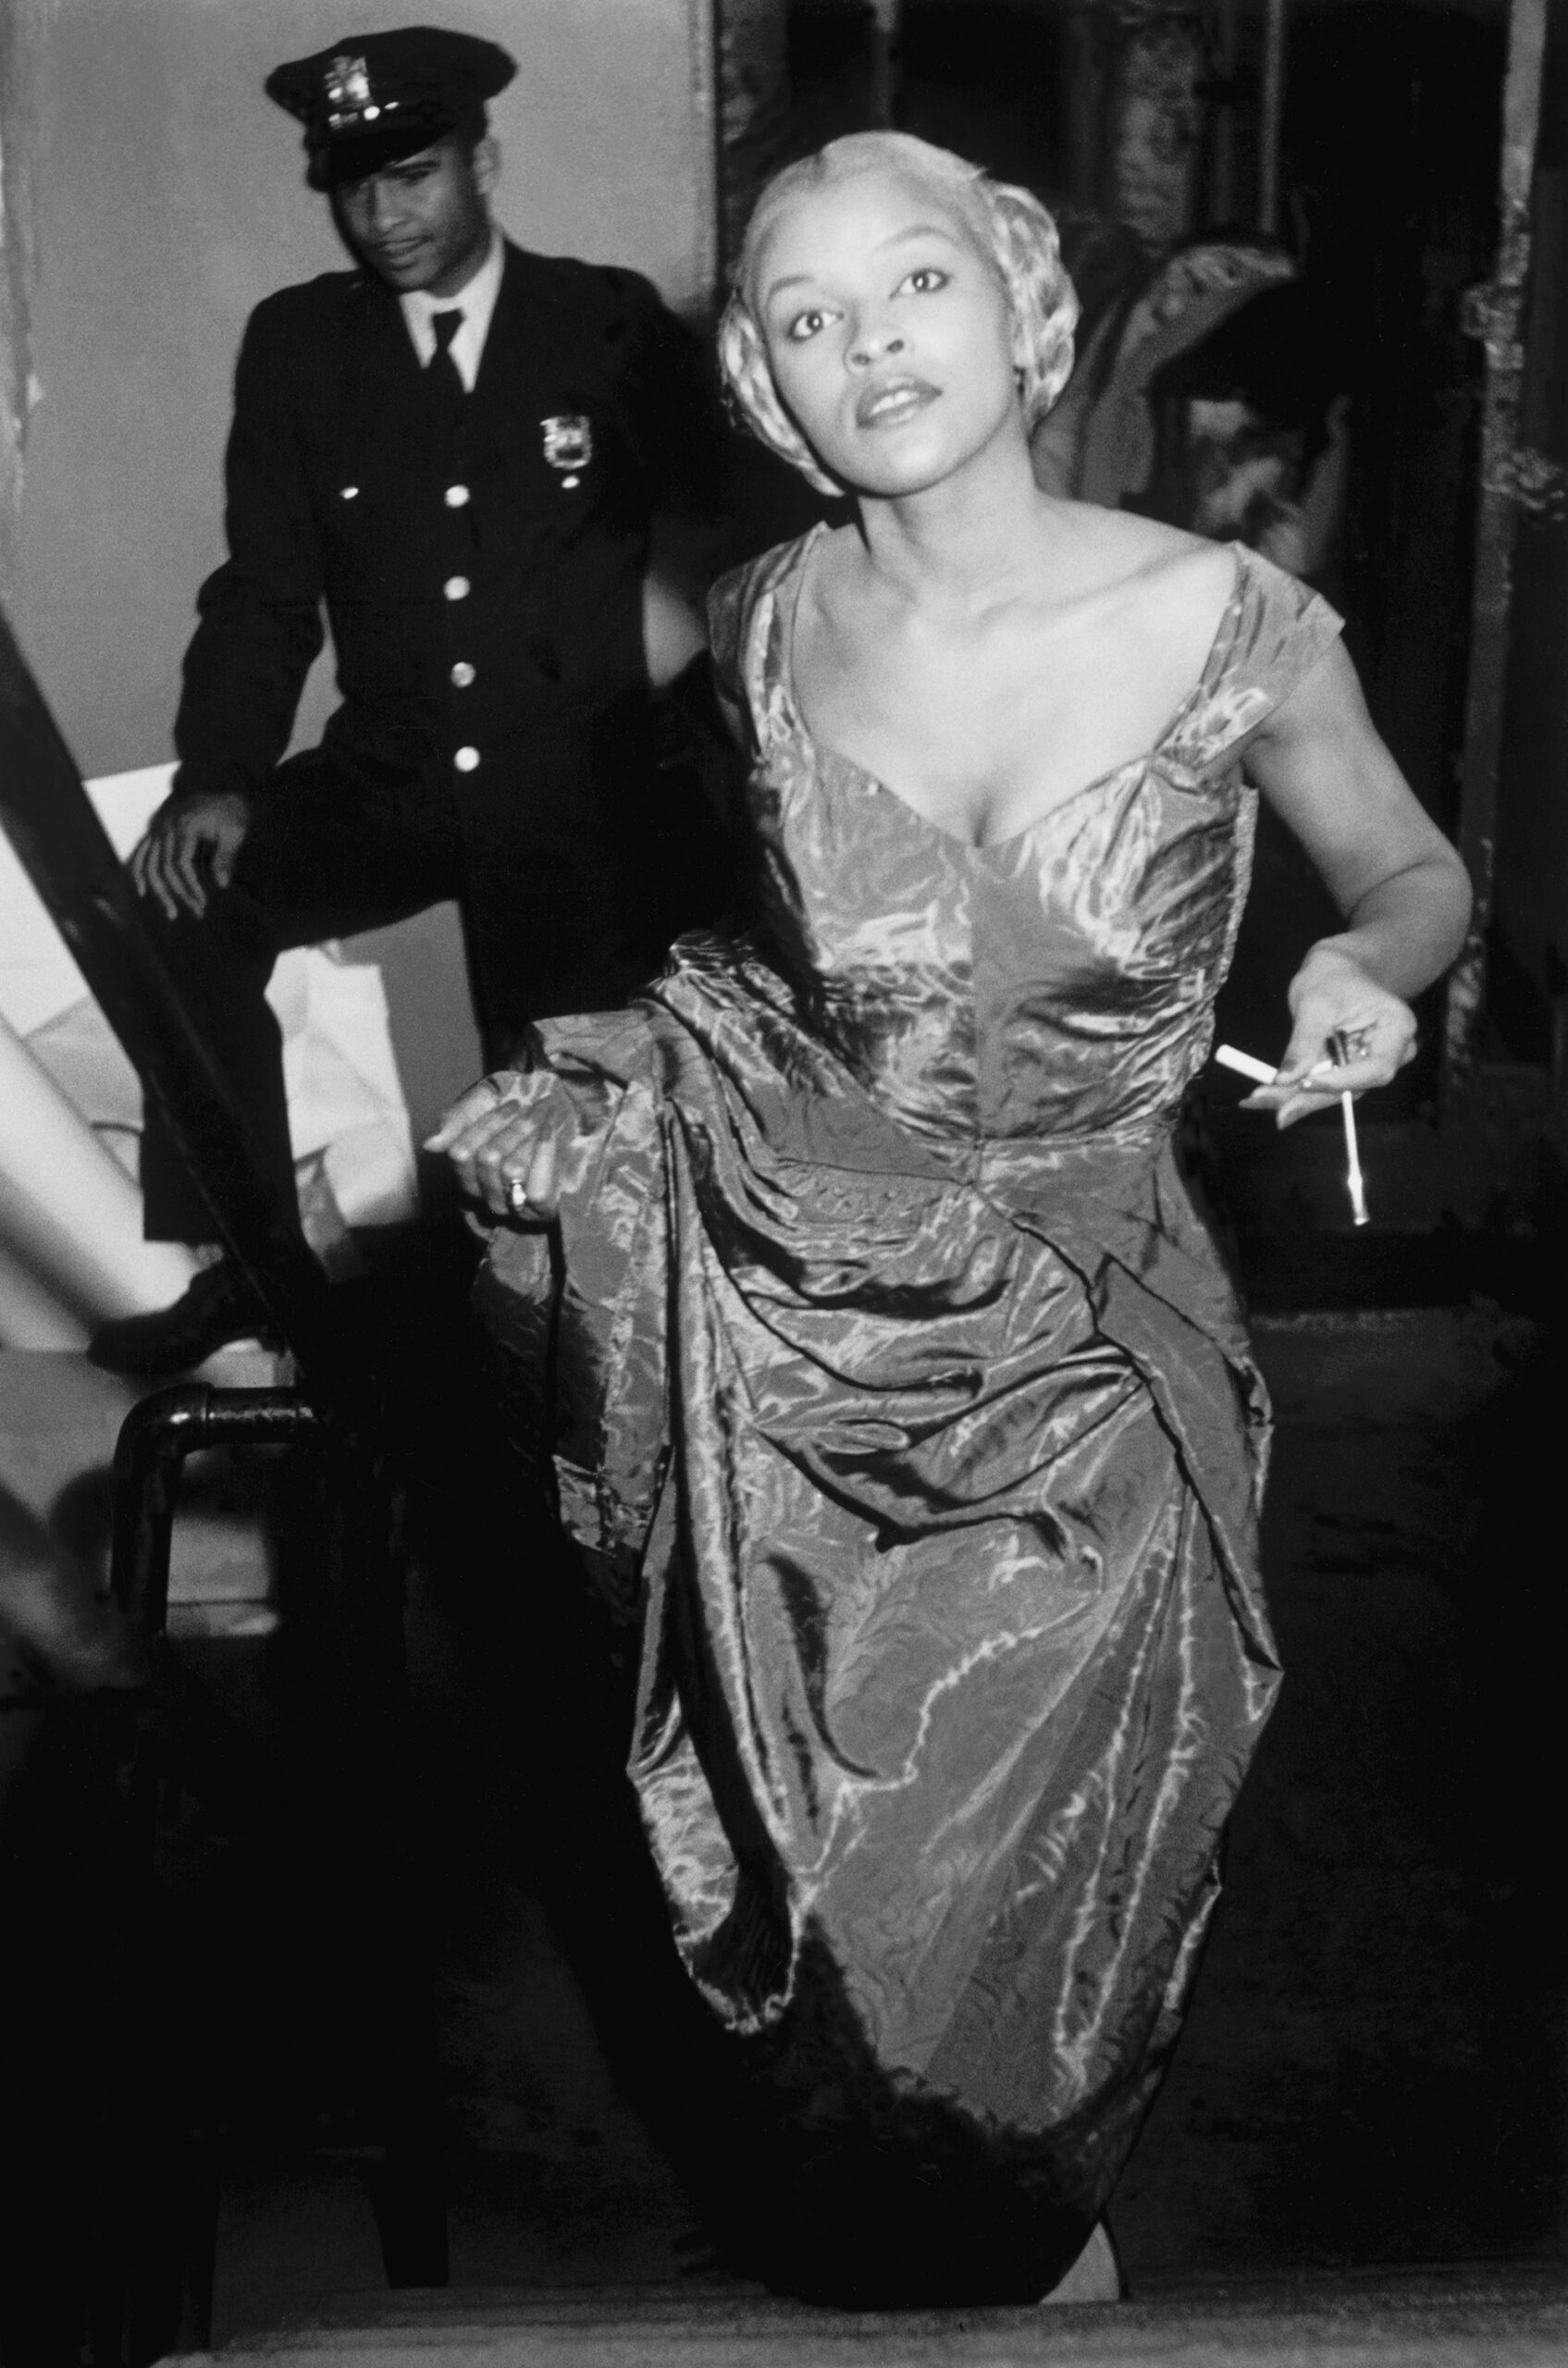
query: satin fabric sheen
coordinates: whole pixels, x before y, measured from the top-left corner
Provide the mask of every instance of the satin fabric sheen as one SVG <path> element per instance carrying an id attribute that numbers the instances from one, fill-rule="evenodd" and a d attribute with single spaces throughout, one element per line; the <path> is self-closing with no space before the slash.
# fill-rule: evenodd
<path id="1" fill-rule="evenodd" d="M 496 1228 L 478 1288 L 519 1427 L 599 1588 L 640 1634 L 641 1685 L 630 1770 L 685 1965 L 755 2071 L 816 2289 L 863 2300 L 1026 2297 L 1059 2276 L 1104 2205 L 1167 2057 L 1216 1891 L 1220 1832 L 1278 1681 L 1254 1554 L 1267 1411 L 1230 1290 L 1173 1163 L 1172 1123 L 1207 1046 L 1247 882 L 1253 807 L 1238 746 L 1317 661 L 1339 625 L 1322 601 L 1247 550 L 1201 679 L 1154 751 L 1086 786 L 1012 840 L 979 850 L 928 823 L 887 787 L 810 739 L 791 688 L 790 632 L 814 534 L 724 581 L 713 598 L 715 657 L 754 753 L 751 796 L 772 919 L 760 942 L 682 941 L 667 974 L 633 1012 L 544 1023 L 537 1068 L 506 1086 L 556 1137 L 565 1187 L 556 1229 Z"/>

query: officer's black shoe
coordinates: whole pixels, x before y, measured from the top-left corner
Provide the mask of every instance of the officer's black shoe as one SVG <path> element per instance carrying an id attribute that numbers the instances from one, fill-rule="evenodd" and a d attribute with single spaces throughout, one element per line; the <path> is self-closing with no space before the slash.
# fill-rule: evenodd
<path id="1" fill-rule="evenodd" d="M 269 1337 L 269 1323 L 259 1297 L 233 1262 L 226 1258 L 197 1273 L 183 1296 L 167 1309 L 104 1323 L 93 1335 L 87 1351 L 90 1360 L 106 1371 L 157 1379 L 189 1371 L 221 1348 L 236 1340 Z"/>

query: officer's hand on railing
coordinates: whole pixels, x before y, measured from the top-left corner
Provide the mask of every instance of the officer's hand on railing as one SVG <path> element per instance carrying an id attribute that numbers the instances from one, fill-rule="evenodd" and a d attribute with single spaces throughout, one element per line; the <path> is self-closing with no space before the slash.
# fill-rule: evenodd
<path id="1" fill-rule="evenodd" d="M 525 1223 L 546 1223 L 555 1215 L 558 1197 L 556 1144 L 538 1102 L 539 1076 L 505 1070 L 481 1079 L 456 1103 L 423 1148 L 448 1156 L 464 1194 L 482 1202 L 496 1215 Z"/>
<path id="2" fill-rule="evenodd" d="M 161 808 L 129 860 L 138 893 L 153 898 L 171 922 L 182 907 L 198 919 L 204 914 L 212 888 L 228 889 L 248 830 L 251 807 L 242 796 L 229 791 L 174 801 Z"/>

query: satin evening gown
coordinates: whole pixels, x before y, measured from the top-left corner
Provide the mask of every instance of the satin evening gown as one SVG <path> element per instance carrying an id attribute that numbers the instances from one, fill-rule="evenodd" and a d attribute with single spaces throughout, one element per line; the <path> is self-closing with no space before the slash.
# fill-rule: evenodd
<path id="1" fill-rule="evenodd" d="M 751 940 L 688 939 L 633 1011 L 545 1022 L 522 1092 L 556 1137 L 564 1187 L 555 1228 L 495 1228 L 478 1289 L 510 1406 L 599 1591 L 637 1632 L 641 1677 L 629 1767 L 685 1965 L 746 2061 L 772 2185 L 754 2199 L 797 2288 L 856 2302 L 1033 2299 L 1063 2273 L 1103 2208 L 1167 2059 L 1217 1888 L 1217 1845 L 1279 1675 L 1256 1572 L 1256 1516 L 1268 1414 L 1230 1288 L 1176 1170 L 1170 1141 L 1182 1093 L 1204 1062 L 1246 890 L 1254 808 L 1238 747 L 1319 659 L 1340 626 L 1320 599 L 1246 549 L 1203 674 L 1154 750 L 1085 786 L 1009 841 L 978 849 L 923 820 L 888 786 L 810 738 L 791 687 L 794 604 L 819 530 L 724 580 L 712 603 L 716 661 L 752 747 L 751 805 L 770 919 Z"/>

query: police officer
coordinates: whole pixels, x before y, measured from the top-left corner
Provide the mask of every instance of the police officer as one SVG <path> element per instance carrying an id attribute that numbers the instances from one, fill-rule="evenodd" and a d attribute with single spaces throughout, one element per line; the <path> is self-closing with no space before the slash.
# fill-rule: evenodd
<path id="1" fill-rule="evenodd" d="M 649 889 L 649 695 L 643 638 L 643 590 L 654 511 L 705 504 L 714 416 L 704 357 L 645 280 L 627 271 L 527 253 L 500 236 L 488 209 L 499 162 L 484 105 L 512 79 L 514 62 L 496 44 L 451 31 L 416 28 L 354 37 L 274 71 L 266 92 L 303 124 L 309 184 L 325 192 L 357 267 L 277 292 L 252 314 L 239 359 L 227 471 L 228 561 L 203 586 L 178 716 L 174 788 L 131 861 L 149 922 L 248 1113 L 271 1171 L 292 1190 L 278 1031 L 264 993 L 278 951 L 459 900 L 476 1012 L 492 1063 L 529 1018 L 617 1004 L 658 957 L 661 913 Z M 172 1309 L 103 1327 L 93 1353 L 121 1371 L 179 1370 L 256 1326 L 242 1277 L 219 1259 Z M 204 1242 L 212 1222 L 152 1108 L 142 1159 L 148 1238 Z M 341 700 L 318 747 L 282 761 L 306 673 L 323 642 L 323 606 L 332 632 Z"/>

